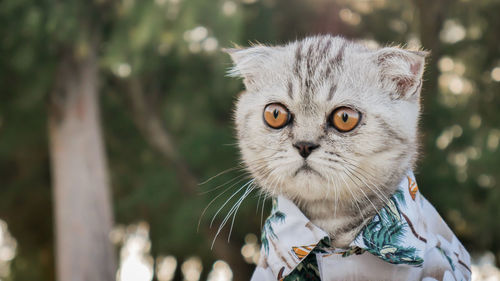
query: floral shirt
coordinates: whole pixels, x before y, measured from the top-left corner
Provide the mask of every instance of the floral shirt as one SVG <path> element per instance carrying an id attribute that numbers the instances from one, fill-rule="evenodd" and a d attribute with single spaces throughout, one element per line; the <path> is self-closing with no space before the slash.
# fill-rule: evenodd
<path id="1" fill-rule="evenodd" d="M 273 201 L 273 209 L 263 228 L 261 255 L 259 263 L 252 277 L 251 281 L 276 280 L 292 281 L 305 280 L 426 280 L 470 280 L 470 257 L 468 253 L 434 208 L 419 192 L 413 173 L 409 172 L 399 185 L 398 189 L 388 202 L 360 232 L 348 248 L 343 249 L 331 247 L 329 238 L 326 232 L 311 223 L 293 202 L 283 197 L 279 197 Z"/>

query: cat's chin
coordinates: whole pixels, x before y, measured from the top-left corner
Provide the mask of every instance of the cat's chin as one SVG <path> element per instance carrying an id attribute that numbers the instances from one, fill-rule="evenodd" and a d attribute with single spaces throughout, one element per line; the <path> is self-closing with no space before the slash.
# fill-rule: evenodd
<path id="1" fill-rule="evenodd" d="M 332 187 L 324 177 L 317 171 L 313 169 L 307 168 L 300 168 L 291 179 L 284 183 L 281 189 L 281 194 L 279 194 L 291 199 L 302 201 L 312 201 L 323 200 L 327 198 L 332 196 L 334 192 Z"/>

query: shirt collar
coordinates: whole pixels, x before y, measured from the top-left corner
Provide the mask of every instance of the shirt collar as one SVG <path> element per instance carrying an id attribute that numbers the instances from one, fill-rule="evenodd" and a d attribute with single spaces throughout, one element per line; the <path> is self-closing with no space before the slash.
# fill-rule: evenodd
<path id="1" fill-rule="evenodd" d="M 420 267 L 423 261 L 422 257 L 426 246 L 426 240 L 419 231 L 418 222 L 422 221 L 421 210 L 423 197 L 418 193 L 418 188 L 413 174 L 410 170 L 399 185 L 397 190 L 387 203 L 360 232 L 351 244 L 349 249 L 324 248 L 324 241 L 328 245 L 329 238 L 327 233 L 312 223 L 293 202 L 281 196 L 274 200 L 271 214 L 265 222 L 262 233 L 262 254 L 267 256 L 266 262 L 276 276 L 286 276 L 313 250 L 318 247 L 322 247 L 323 252 L 340 252 L 346 255 L 354 252 L 367 251 L 385 261 L 394 264 L 406 264 Z"/>

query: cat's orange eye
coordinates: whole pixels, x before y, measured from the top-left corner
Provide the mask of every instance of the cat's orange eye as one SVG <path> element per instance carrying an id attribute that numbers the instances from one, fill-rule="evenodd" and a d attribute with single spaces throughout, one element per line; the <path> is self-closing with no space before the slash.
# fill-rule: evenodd
<path id="1" fill-rule="evenodd" d="M 264 120 L 268 126 L 269 126 L 275 129 L 278 129 L 283 127 L 289 122 L 290 118 L 290 114 L 287 108 L 281 104 L 277 103 L 273 103 L 266 106 L 264 110 Z"/>
<path id="2" fill-rule="evenodd" d="M 342 107 L 335 109 L 330 118 L 330 122 L 335 128 L 341 132 L 347 132 L 353 130 L 358 124 L 360 120 L 360 113 L 357 111 L 348 107 Z"/>

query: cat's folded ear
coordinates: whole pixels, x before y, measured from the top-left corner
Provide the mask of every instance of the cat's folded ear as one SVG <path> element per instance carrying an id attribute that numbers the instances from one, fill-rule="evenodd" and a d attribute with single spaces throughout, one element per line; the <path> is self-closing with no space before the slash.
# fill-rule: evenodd
<path id="1" fill-rule="evenodd" d="M 395 47 L 388 47 L 380 49 L 376 52 L 375 63 L 379 66 L 380 80 L 382 87 L 390 93 L 392 98 L 397 99 L 413 100 L 419 97 L 422 84 L 422 76 L 424 71 L 425 59 L 428 55 L 428 52 L 424 51 L 411 51 L 402 49 Z"/>
<path id="2" fill-rule="evenodd" d="M 246 88 L 250 90 L 256 87 L 257 82 L 264 77 L 265 70 L 265 66 L 269 64 L 269 62 L 272 58 L 273 49 L 274 48 L 260 45 L 247 48 L 235 48 L 223 49 L 224 52 L 228 53 L 233 61 L 234 65 L 228 72 L 229 76 L 242 78 Z"/>

